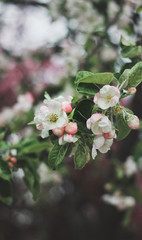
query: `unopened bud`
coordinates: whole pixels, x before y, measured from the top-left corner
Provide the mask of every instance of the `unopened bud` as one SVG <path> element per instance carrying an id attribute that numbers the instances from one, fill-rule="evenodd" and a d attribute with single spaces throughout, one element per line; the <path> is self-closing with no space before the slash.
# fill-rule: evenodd
<path id="1" fill-rule="evenodd" d="M 137 88 L 133 87 L 129 89 L 128 92 L 128 93 L 132 95 L 136 93 L 136 89 Z"/>
<path id="2" fill-rule="evenodd" d="M 14 157 L 12 157 L 11 160 L 14 164 L 15 163 L 17 162 L 17 159 Z"/>
<path id="3" fill-rule="evenodd" d="M 9 168 L 13 168 L 14 166 L 14 164 L 10 162 L 7 164 L 11 167 Z"/>

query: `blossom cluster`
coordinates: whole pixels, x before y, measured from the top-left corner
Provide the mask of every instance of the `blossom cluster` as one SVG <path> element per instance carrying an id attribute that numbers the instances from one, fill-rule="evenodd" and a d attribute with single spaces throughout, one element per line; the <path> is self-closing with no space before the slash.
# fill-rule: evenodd
<path id="1" fill-rule="evenodd" d="M 91 137 L 93 136 L 92 157 L 94 160 L 97 155 L 97 151 L 103 153 L 107 153 L 113 143 L 113 140 L 117 137 L 115 125 L 113 120 L 113 116 L 112 112 L 121 112 L 123 108 L 120 104 L 119 99 L 120 101 L 120 91 L 118 87 L 108 85 L 104 85 L 100 90 L 100 91 L 96 93 L 93 99 L 94 103 L 101 111 L 93 113 L 90 117 L 86 122 L 86 127 L 92 132 Z M 59 145 L 63 145 L 68 142 L 69 143 L 74 143 L 81 137 L 78 131 L 78 126 L 76 121 L 72 117 L 71 119 L 69 114 L 73 113 L 73 109 L 71 104 L 72 98 L 71 96 L 65 97 L 60 96 L 56 98 L 52 99 L 48 96 L 47 96 L 39 110 L 35 114 L 34 121 L 38 130 L 41 130 L 41 137 L 44 138 L 48 137 L 50 135 L 49 131 L 51 130 L 53 134 L 59 138 Z M 133 129 L 137 129 L 139 126 L 139 121 L 138 117 L 128 112 L 123 111 L 122 113 L 129 128 Z M 135 89 L 128 89 L 128 95 L 129 93 L 133 94 Z"/>
<path id="2" fill-rule="evenodd" d="M 62 145 L 67 142 L 75 142 L 78 140 L 74 135 L 77 131 L 77 123 L 75 122 L 69 122 L 69 119 L 67 114 L 72 112 L 72 108 L 71 103 L 72 98 L 73 97 L 69 96 L 65 99 L 64 97 L 60 96 L 59 97 L 52 99 L 49 98 L 45 100 L 44 99 L 44 103 L 36 113 L 34 119 L 34 121 L 38 130 L 41 130 L 41 138 L 45 138 L 49 136 L 49 130 L 52 130 L 53 134 L 59 137 L 59 145 Z"/>

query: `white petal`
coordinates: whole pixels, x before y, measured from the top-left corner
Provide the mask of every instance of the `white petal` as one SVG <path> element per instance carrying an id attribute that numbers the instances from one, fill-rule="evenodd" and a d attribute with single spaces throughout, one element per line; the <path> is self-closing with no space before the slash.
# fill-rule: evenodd
<path id="1" fill-rule="evenodd" d="M 97 155 L 97 152 L 94 146 L 92 148 L 92 157 L 94 160 Z"/>
<path id="2" fill-rule="evenodd" d="M 91 123 L 90 118 L 89 118 L 86 123 L 88 129 L 91 129 Z"/>
<path id="3" fill-rule="evenodd" d="M 98 136 L 94 138 L 93 145 L 95 148 L 96 149 L 98 149 L 104 145 L 105 140 L 103 136 Z"/>
<path id="4" fill-rule="evenodd" d="M 49 131 L 47 129 L 43 129 L 41 132 L 41 137 L 44 138 L 48 137 L 49 135 Z"/>

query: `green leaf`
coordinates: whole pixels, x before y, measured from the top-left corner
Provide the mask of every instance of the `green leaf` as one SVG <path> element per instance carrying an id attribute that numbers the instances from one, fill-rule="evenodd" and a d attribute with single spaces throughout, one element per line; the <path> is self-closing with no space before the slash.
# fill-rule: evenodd
<path id="1" fill-rule="evenodd" d="M 32 121 L 27 124 L 29 125 L 33 125 L 37 124 L 33 121 Z"/>
<path id="2" fill-rule="evenodd" d="M 51 145 L 47 142 L 36 142 L 38 143 L 34 143 L 29 146 L 26 145 L 25 147 L 22 147 L 18 154 L 19 155 L 28 154 L 35 153 L 39 153 L 44 150 L 48 150 L 48 149 L 50 146 Z"/>
<path id="3" fill-rule="evenodd" d="M 110 82 L 111 82 L 113 78 L 113 74 L 111 73 L 98 73 L 92 74 L 94 73 L 87 72 L 81 71 L 83 72 L 79 72 L 77 75 L 75 82 L 76 84 L 83 83 L 87 83 L 102 84 L 110 84 Z"/>
<path id="4" fill-rule="evenodd" d="M 131 87 L 137 87 L 142 81 L 142 61 L 139 62 L 133 66 L 129 73 L 128 80 L 128 84 L 127 89 L 129 89 Z"/>
<path id="5" fill-rule="evenodd" d="M 12 203 L 12 195 L 11 186 L 10 182 L 0 178 L 0 201 L 8 205 L 11 205 Z"/>
<path id="6" fill-rule="evenodd" d="M 124 119 L 122 114 L 117 114 L 116 117 L 116 126 L 118 130 L 118 134 L 117 139 L 118 141 L 122 140 L 127 137 L 127 136 L 130 132 L 131 130 L 128 126 L 125 120 Z"/>
<path id="7" fill-rule="evenodd" d="M 44 96 L 47 100 L 50 100 L 51 99 L 49 94 L 46 92 L 45 91 Z"/>
<path id="8" fill-rule="evenodd" d="M 78 72 L 75 80 L 75 84 L 78 84 L 82 78 L 83 79 L 84 79 L 88 77 L 93 75 L 93 73 L 86 71 L 82 71 Z"/>
<path id="9" fill-rule="evenodd" d="M 89 130 L 88 129 L 86 126 L 87 125 L 79 121 L 77 121 L 78 131 L 88 134 L 92 134 L 93 133 Z"/>
<path id="10" fill-rule="evenodd" d="M 142 46 L 125 46 L 127 47 L 123 47 L 121 51 L 121 53 L 122 57 L 127 58 L 134 58 L 142 55 Z"/>
<path id="11" fill-rule="evenodd" d="M 33 199 L 36 200 L 40 192 L 40 179 L 38 174 L 36 173 L 38 172 L 33 172 L 30 168 L 26 167 L 23 168 L 24 174 L 24 180 L 27 186 L 27 187 L 32 194 L 33 195 Z"/>
<path id="12" fill-rule="evenodd" d="M 12 179 L 12 175 L 9 165 L 8 167 L 8 163 L 5 161 L 1 160 L 0 163 L 0 178 L 4 179 L 9 181 L 10 180 Z"/>
<path id="13" fill-rule="evenodd" d="M 99 88 L 93 84 L 80 83 L 77 88 L 77 91 L 81 94 L 93 96 L 99 91 Z"/>
<path id="14" fill-rule="evenodd" d="M 130 71 L 130 69 L 125 69 L 123 73 L 121 75 L 119 79 L 119 83 L 122 84 L 122 82 L 124 82 L 127 78 L 127 80 L 123 86 L 123 88 L 126 88 L 128 84 L 128 79 Z"/>
<path id="15" fill-rule="evenodd" d="M 135 42 L 134 42 L 130 40 L 126 40 L 122 35 L 121 38 L 120 43 L 121 47 L 126 46 L 135 46 L 136 45 Z"/>
<path id="16" fill-rule="evenodd" d="M 87 119 L 90 118 L 92 111 L 92 107 L 93 109 L 94 104 L 93 102 L 87 99 L 85 100 L 83 100 L 79 102 L 75 109 L 73 118 L 76 120 L 79 120 L 77 121 L 82 122 L 86 124 Z"/>
<path id="17" fill-rule="evenodd" d="M 6 130 L 4 128 L 0 128 L 0 141 L 4 138 Z"/>
<path id="18" fill-rule="evenodd" d="M 84 142 L 80 140 L 78 140 L 78 144 L 77 149 L 75 153 L 74 160 L 75 168 L 78 169 L 82 169 L 86 163 L 87 159 L 87 156 L 89 152 L 89 150 L 88 146 L 86 146 Z"/>
<path id="19" fill-rule="evenodd" d="M 9 148 L 9 144 L 7 142 L 1 141 L 0 142 L 0 152 L 3 151 L 10 149 Z"/>
<path id="20" fill-rule="evenodd" d="M 55 169 L 63 160 L 68 148 L 68 144 L 67 143 L 64 145 L 59 145 L 58 142 L 58 140 L 54 145 L 48 156 L 48 163 L 49 167 L 52 167 L 50 168 Z"/>
<path id="21" fill-rule="evenodd" d="M 136 13 L 140 13 L 142 10 L 142 5 L 141 5 L 136 9 Z"/>

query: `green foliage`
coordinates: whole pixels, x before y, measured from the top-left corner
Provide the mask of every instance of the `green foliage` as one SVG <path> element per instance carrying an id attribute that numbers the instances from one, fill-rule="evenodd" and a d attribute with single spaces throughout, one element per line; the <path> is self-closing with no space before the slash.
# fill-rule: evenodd
<path id="1" fill-rule="evenodd" d="M 82 169 L 86 163 L 87 162 L 87 158 L 89 151 L 90 151 L 88 146 L 86 145 L 84 141 L 80 139 L 81 140 L 78 140 L 77 144 L 77 148 L 74 156 L 74 160 L 75 168 L 78 169 Z"/>
<path id="2" fill-rule="evenodd" d="M 140 13 L 142 10 L 142 5 L 141 5 L 136 9 L 136 13 Z"/>
<path id="3" fill-rule="evenodd" d="M 12 193 L 11 186 L 10 182 L 1 178 L 0 179 L 0 201 L 1 201 L 6 204 L 9 205 L 13 204 L 12 203 Z"/>
<path id="4" fill-rule="evenodd" d="M 74 120 L 77 121 L 78 129 L 80 132 L 89 133 L 91 132 L 87 129 L 86 124 L 87 119 L 91 116 L 92 112 L 92 111 L 94 104 L 93 102 L 87 99 L 85 100 L 83 100 L 78 103 L 75 109 L 73 117 Z"/>
<path id="5" fill-rule="evenodd" d="M 136 43 L 129 40 L 127 40 L 123 37 L 121 37 L 121 49 L 122 47 L 121 51 L 121 55 L 126 58 L 134 58 L 142 55 L 142 46 L 138 46 L 135 44 Z"/>
<path id="6" fill-rule="evenodd" d="M 80 83 L 77 88 L 77 91 L 81 94 L 93 96 L 99 91 L 99 89 L 96 85 L 92 84 Z"/>
<path id="7" fill-rule="evenodd" d="M 118 141 L 122 140 L 127 137 L 127 136 L 130 132 L 131 130 L 128 126 L 126 121 L 123 116 L 123 114 L 117 114 L 116 117 L 116 123 L 118 131 L 117 141 L 118 139 Z"/>
<path id="8" fill-rule="evenodd" d="M 131 87 L 137 87 L 142 81 L 142 61 L 139 62 L 133 66 L 129 73 L 128 78 L 128 84 L 127 89 L 129 89 Z"/>
<path id="9" fill-rule="evenodd" d="M 0 160 L 0 178 L 2 178 L 2 179 L 10 181 L 12 178 L 12 172 L 8 165 L 8 162 L 3 160 Z"/>
<path id="10" fill-rule="evenodd" d="M 110 84 L 110 82 L 111 82 L 113 78 L 113 74 L 111 73 L 96 73 L 94 74 L 90 72 L 85 71 L 81 71 L 80 73 L 79 71 L 76 77 L 75 84 L 84 83 L 102 84 Z"/>
<path id="11" fill-rule="evenodd" d="M 51 151 L 49 153 L 48 159 L 48 163 L 49 167 L 53 168 L 51 169 L 55 169 L 59 166 L 57 165 L 60 165 L 64 158 L 64 157 L 66 154 L 68 148 L 68 144 L 60 145 L 59 146 L 58 142 L 57 140 L 53 147 Z"/>
<path id="12" fill-rule="evenodd" d="M 33 199 L 36 200 L 40 192 L 40 187 L 39 176 L 36 171 L 32 171 L 34 170 L 32 169 L 28 166 L 26 168 L 26 165 L 23 169 L 24 173 L 24 180 L 28 188 L 32 194 L 33 195 Z"/>

